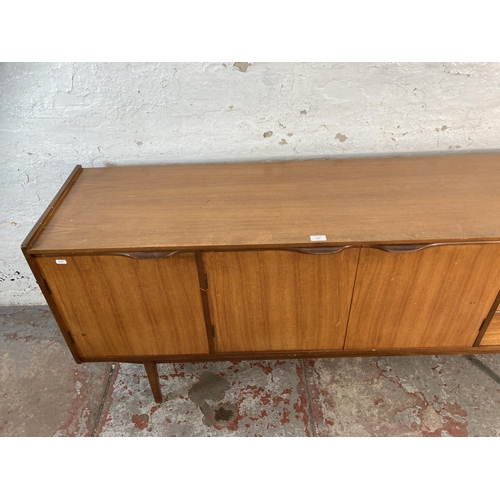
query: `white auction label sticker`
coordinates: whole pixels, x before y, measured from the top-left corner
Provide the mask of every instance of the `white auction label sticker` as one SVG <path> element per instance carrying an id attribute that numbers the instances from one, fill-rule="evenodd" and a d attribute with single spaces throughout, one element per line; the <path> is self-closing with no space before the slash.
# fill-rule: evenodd
<path id="1" fill-rule="evenodd" d="M 326 235 L 311 235 L 310 238 L 311 241 L 327 241 Z"/>
<path id="2" fill-rule="evenodd" d="M 56 264 L 67 264 L 67 261 L 63 259 L 57 259 L 55 260 Z"/>

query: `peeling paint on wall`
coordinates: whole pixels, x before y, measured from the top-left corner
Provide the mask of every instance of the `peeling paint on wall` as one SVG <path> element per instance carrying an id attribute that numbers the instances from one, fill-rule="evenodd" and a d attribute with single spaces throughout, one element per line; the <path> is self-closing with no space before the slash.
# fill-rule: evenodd
<path id="1" fill-rule="evenodd" d="M 0 305 L 43 304 L 44 300 L 20 251 L 20 244 L 76 164 L 86 167 L 169 163 L 278 160 L 427 152 L 456 152 L 497 149 L 500 126 L 500 63 L 254 63 L 0 63 L 0 170 L 1 174 L 0 255 Z"/>
<path id="2" fill-rule="evenodd" d="M 235 62 L 232 67 L 236 67 L 239 71 L 244 72 L 246 72 L 248 68 L 251 64 L 247 62 Z"/>

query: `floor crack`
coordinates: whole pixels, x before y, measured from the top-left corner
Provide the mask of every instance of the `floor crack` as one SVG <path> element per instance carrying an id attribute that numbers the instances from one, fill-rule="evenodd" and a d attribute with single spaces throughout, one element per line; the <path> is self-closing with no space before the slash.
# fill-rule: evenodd
<path id="1" fill-rule="evenodd" d="M 97 414 L 92 431 L 90 437 L 96 437 L 96 433 L 99 425 L 101 421 L 103 414 L 104 406 L 107 399 L 108 394 L 109 390 L 115 370 L 116 364 L 112 363 L 103 395 Z"/>
<path id="2" fill-rule="evenodd" d="M 311 428 L 312 436 L 317 438 L 317 432 L 313 409 L 312 396 L 310 389 L 310 380 L 308 371 L 306 363 L 306 359 L 301 359 L 302 366 L 304 371 L 304 378 L 306 389 L 305 388 L 308 401 L 309 412 L 310 416 Z"/>
<path id="3" fill-rule="evenodd" d="M 471 363 L 482 371 L 497 383 L 500 384 L 500 376 L 479 360 L 473 355 L 469 355 L 471 356 L 466 356 L 466 357 Z"/>

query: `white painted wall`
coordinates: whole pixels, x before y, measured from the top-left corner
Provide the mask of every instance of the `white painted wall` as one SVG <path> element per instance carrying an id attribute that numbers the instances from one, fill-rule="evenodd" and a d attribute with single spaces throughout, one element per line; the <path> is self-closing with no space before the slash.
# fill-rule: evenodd
<path id="1" fill-rule="evenodd" d="M 42 63 L 0 63 L 0 305 L 41 304 L 45 302 L 20 251 L 20 244 L 75 165 L 91 166 L 312 158 L 404 153 L 493 150 L 499 148 L 500 126 L 500 63 L 337 63 L 333 64 L 291 63 L 228 63 L 111 63 Z"/>

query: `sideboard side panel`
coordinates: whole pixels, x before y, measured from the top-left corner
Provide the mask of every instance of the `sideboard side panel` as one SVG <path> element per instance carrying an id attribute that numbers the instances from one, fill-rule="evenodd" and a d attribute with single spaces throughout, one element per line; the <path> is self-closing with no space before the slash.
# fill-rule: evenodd
<path id="1" fill-rule="evenodd" d="M 472 244 L 429 247 L 418 251 L 394 252 L 371 248 L 362 248 L 357 275 L 345 349 L 392 349 L 434 347 L 463 347 L 472 346 L 478 334 L 481 324 L 488 314 L 500 287 L 500 244 Z"/>
<path id="2" fill-rule="evenodd" d="M 349 248 L 339 253 L 328 255 L 312 255 L 290 251 L 203 252 L 203 259 L 208 277 L 208 290 L 211 315 L 214 326 L 216 352 L 246 352 L 320 350 L 325 349 L 334 350 L 343 348 L 358 256 L 360 248 Z"/>
<path id="3" fill-rule="evenodd" d="M 43 257 L 36 258 L 43 277 L 51 291 L 51 295 L 70 330 L 82 358 L 109 356 L 139 356 L 187 354 L 203 354 L 209 352 L 194 253 L 181 253 L 164 258 L 144 260 L 122 256 L 102 255 L 83 256 Z M 57 264 L 55 260 L 63 260 L 67 264 Z"/>

